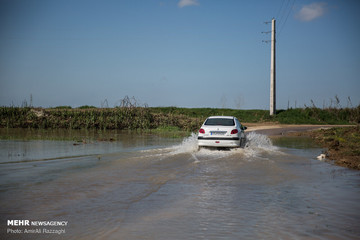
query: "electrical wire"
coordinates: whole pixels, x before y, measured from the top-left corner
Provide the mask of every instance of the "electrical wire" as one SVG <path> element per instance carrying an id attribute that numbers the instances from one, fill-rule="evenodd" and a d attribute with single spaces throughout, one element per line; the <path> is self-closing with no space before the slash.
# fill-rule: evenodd
<path id="1" fill-rule="evenodd" d="M 284 27 L 285 26 L 289 16 L 292 11 L 296 0 L 282 0 L 282 1 L 276 15 L 277 27 L 277 29 L 281 29 L 278 31 L 276 31 L 276 37 L 278 40 L 278 38 Z M 271 42 L 268 40 L 264 40 L 262 41 L 266 43 Z M 271 33 L 269 32 L 261 32 L 264 33 Z M 266 24 L 272 22 L 265 22 Z"/>
<path id="2" fill-rule="evenodd" d="M 278 33 L 277 34 L 277 38 L 279 38 L 279 36 L 281 33 L 284 27 L 285 26 L 289 16 L 293 9 L 293 7 L 295 3 L 296 0 L 293 0 L 291 5 L 289 9 L 288 8 L 288 12 L 285 19 L 284 23 L 282 24 L 281 29 L 279 24 L 279 29 L 280 29 Z M 292 0 L 288 1 L 290 2 Z"/>
<path id="3" fill-rule="evenodd" d="M 274 19 L 279 19 L 279 15 L 283 7 L 285 0 L 282 0 L 281 6 L 278 11 L 276 15 L 276 18 Z"/>
<path id="4" fill-rule="evenodd" d="M 280 14 L 277 19 L 278 25 L 280 25 L 283 19 L 286 14 L 286 13 L 288 10 L 289 4 L 291 0 L 287 0 L 286 3 L 285 7 L 280 9 L 282 10 L 278 13 Z"/>

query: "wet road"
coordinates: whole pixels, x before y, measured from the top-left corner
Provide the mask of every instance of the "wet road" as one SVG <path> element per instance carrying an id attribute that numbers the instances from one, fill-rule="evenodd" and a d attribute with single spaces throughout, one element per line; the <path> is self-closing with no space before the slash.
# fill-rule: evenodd
<path id="1" fill-rule="evenodd" d="M 31 151 L 32 147 L 27 148 L 27 155 L 32 157 L 28 162 L 17 159 L 17 163 L 10 163 L 8 158 L 1 166 L 0 174 L 1 180 L 0 190 L 1 212 L 1 239 L 45 239 L 50 238 L 61 239 L 355 239 L 360 238 L 360 230 L 358 226 L 360 219 L 360 173 L 314 159 L 322 151 L 307 139 L 299 138 L 284 138 L 271 140 L 263 134 L 250 133 L 246 149 L 223 151 L 204 149 L 197 151 L 196 135 L 180 140 L 161 138 L 149 147 L 148 141 L 143 141 L 134 148 L 129 144 L 122 142 L 83 146 L 90 149 L 55 158 L 37 158 L 36 153 Z M 54 230 L 64 229 L 65 233 L 60 234 L 50 233 L 7 233 L 6 221 L 10 219 L 24 219 L 48 221 L 69 221 L 67 226 L 47 227 Z M 24 144 L 51 145 L 52 143 L 30 141 L 17 144 Z M 16 227 L 23 230 L 27 227 Z"/>

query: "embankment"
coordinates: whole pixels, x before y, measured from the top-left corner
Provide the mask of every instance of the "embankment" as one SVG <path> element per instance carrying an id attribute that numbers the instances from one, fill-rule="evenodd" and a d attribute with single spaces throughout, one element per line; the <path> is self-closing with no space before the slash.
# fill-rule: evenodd
<path id="1" fill-rule="evenodd" d="M 249 123 L 248 131 L 252 131 L 274 137 L 287 135 L 294 136 L 305 136 L 313 138 L 315 142 L 325 148 L 325 160 L 333 161 L 336 165 L 358 170 L 360 170 L 360 126 L 338 125 L 295 125 L 273 124 L 253 124 Z"/>
<path id="2" fill-rule="evenodd" d="M 210 115 L 236 116 L 242 122 L 253 123 L 292 124 L 356 124 L 360 123 L 360 106 L 353 108 L 345 108 L 341 109 L 335 108 L 324 109 L 312 108 L 279 110 L 275 116 L 270 116 L 268 111 L 264 110 L 243 110 L 227 109 L 205 108 L 187 108 L 165 107 L 161 108 L 139 107 L 94 108 L 55 108 L 5 107 L 0 107 L 0 127 L 5 128 L 30 128 L 53 129 L 63 128 L 68 129 L 156 129 L 160 127 L 172 127 L 186 131 L 194 131 L 200 127 L 202 123 Z"/>
<path id="3" fill-rule="evenodd" d="M 336 165 L 342 166 L 354 169 L 360 170 L 360 127 L 358 124 L 357 126 L 345 127 L 337 127 L 326 129 L 321 129 L 316 131 L 306 132 L 302 132 L 297 135 L 306 135 L 312 137 L 314 140 L 325 148 L 326 148 L 326 157 L 329 159 L 334 161 Z"/>

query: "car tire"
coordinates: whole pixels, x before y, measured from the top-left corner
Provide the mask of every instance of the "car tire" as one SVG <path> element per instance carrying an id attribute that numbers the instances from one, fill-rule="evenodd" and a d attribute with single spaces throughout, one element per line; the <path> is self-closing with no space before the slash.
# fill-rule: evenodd
<path id="1" fill-rule="evenodd" d="M 246 139 L 245 138 L 241 138 L 240 141 L 240 147 L 244 148 L 245 146 Z"/>

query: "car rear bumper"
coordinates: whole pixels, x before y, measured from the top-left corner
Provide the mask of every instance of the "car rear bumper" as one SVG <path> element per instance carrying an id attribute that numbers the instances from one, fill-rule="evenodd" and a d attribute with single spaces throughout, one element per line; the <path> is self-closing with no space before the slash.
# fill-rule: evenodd
<path id="1" fill-rule="evenodd" d="M 198 146 L 215 147 L 240 147 L 240 138 L 236 137 L 232 138 L 216 137 L 208 137 L 206 138 L 202 137 L 198 137 Z"/>

